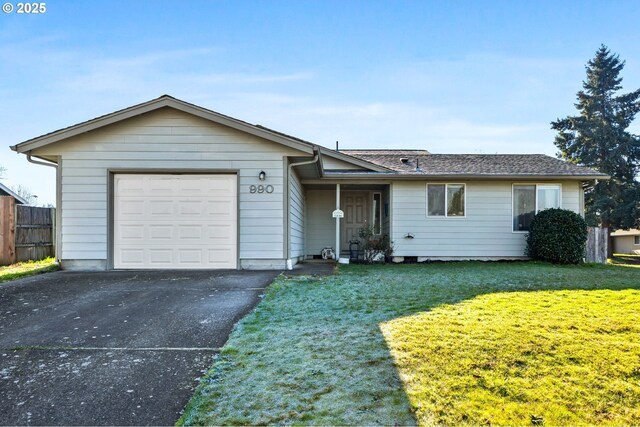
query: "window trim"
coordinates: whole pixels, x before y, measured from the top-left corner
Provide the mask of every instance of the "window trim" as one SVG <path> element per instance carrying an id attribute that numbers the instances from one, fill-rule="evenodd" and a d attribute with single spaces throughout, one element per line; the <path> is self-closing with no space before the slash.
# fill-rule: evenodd
<path id="1" fill-rule="evenodd" d="M 425 187 L 425 191 L 426 201 L 425 200 L 426 209 L 425 214 L 428 219 L 465 219 L 467 216 L 467 187 L 466 183 L 450 182 L 427 182 Z M 464 215 L 460 216 L 457 215 L 453 216 L 448 215 L 447 203 L 448 187 L 450 185 L 459 185 L 463 186 L 464 192 L 464 198 L 463 203 Z M 445 185 L 445 190 L 444 194 L 445 200 L 445 210 L 444 215 L 429 215 L 429 205 L 428 186 L 430 185 Z"/>
<path id="2" fill-rule="evenodd" d="M 535 186 L 535 215 L 539 212 L 538 203 L 538 186 L 557 186 L 559 189 L 559 205 L 561 210 L 563 207 L 563 188 L 561 183 L 551 182 L 513 182 L 511 190 L 511 215 L 510 220 L 512 233 L 519 234 L 525 234 L 530 232 L 527 231 L 514 230 L 513 217 L 514 219 L 514 196 L 515 186 Z"/>
<path id="3" fill-rule="evenodd" d="M 636 235 L 632 237 L 634 237 L 633 245 L 638 246 L 640 245 L 640 235 Z"/>
<path id="4" fill-rule="evenodd" d="M 380 223 L 379 224 L 379 230 L 375 230 L 374 231 L 374 235 L 379 236 L 383 235 L 383 212 L 382 208 L 383 202 L 383 196 L 382 192 L 374 191 L 371 197 L 372 204 L 371 202 L 372 208 L 372 224 L 375 229 L 375 203 L 373 203 L 375 200 L 375 195 L 378 194 L 379 196 L 378 210 L 380 215 L 379 218 Z M 380 231 L 377 234 L 376 231 Z"/>

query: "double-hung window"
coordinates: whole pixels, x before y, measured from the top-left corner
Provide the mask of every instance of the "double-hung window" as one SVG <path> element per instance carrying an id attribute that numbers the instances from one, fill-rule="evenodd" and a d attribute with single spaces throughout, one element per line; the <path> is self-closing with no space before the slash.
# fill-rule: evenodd
<path id="1" fill-rule="evenodd" d="M 640 245 L 640 236 L 636 235 L 635 237 L 634 235 L 634 245 Z"/>
<path id="2" fill-rule="evenodd" d="M 531 222 L 536 213 L 543 210 L 551 208 L 561 208 L 561 186 L 558 184 L 519 184 L 513 186 L 513 231 L 518 232 L 524 232 L 529 230 Z"/>
<path id="3" fill-rule="evenodd" d="M 465 199 L 465 184 L 427 184 L 427 217 L 465 217 L 466 204 Z"/>

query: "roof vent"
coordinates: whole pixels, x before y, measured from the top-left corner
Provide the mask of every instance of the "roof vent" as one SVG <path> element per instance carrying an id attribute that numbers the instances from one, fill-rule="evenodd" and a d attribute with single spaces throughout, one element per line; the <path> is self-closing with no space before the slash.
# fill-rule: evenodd
<path id="1" fill-rule="evenodd" d="M 401 163 L 406 164 L 408 164 L 409 163 L 409 159 L 407 158 L 403 158 L 405 157 L 401 158 L 400 159 Z"/>

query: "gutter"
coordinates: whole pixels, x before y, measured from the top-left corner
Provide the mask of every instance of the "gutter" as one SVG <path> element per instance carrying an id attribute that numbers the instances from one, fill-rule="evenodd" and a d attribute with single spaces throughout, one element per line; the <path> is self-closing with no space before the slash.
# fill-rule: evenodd
<path id="1" fill-rule="evenodd" d="M 424 174 L 410 174 L 370 172 L 356 173 L 337 173 L 325 172 L 323 180 L 358 179 L 366 180 L 374 178 L 380 178 L 396 180 L 437 180 L 450 179 L 467 180 L 471 179 L 476 180 L 486 180 L 490 181 L 497 180 L 518 180 L 523 179 L 528 180 L 532 179 L 545 180 L 579 180 L 583 181 L 603 179 L 610 179 L 609 175 L 543 175 L 539 174 L 531 175 L 500 175 L 466 174 L 440 174 L 436 175 Z"/>
<path id="2" fill-rule="evenodd" d="M 312 160 L 289 164 L 288 167 L 287 180 L 289 180 L 290 175 L 292 171 L 293 167 L 295 167 L 312 164 L 317 163 L 320 157 L 320 153 L 318 149 L 314 146 L 313 150 L 314 156 Z"/>
<path id="3" fill-rule="evenodd" d="M 38 165 L 41 165 L 55 168 L 56 170 L 58 167 L 58 165 L 54 163 L 51 163 L 38 160 L 33 160 L 31 154 L 26 154 L 27 160 L 31 163 Z M 13 146 L 12 149 L 14 148 Z"/>

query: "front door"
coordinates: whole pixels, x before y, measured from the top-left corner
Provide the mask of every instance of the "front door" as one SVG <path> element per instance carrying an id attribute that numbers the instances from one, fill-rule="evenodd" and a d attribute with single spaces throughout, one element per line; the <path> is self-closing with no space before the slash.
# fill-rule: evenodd
<path id="1" fill-rule="evenodd" d="M 351 240 L 358 239 L 360 229 L 368 225 L 369 217 L 369 192 L 344 191 L 342 195 L 342 200 L 341 205 L 345 215 L 342 221 L 341 234 L 341 252 L 349 250 L 349 243 Z"/>

